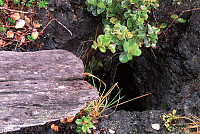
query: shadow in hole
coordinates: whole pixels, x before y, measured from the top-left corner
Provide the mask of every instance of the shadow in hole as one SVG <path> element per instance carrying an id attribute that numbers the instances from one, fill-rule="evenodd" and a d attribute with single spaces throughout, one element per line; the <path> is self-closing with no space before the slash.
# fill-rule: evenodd
<path id="1" fill-rule="evenodd" d="M 136 85 L 135 83 L 136 81 L 134 75 L 133 77 L 134 71 L 127 63 L 123 64 L 120 64 L 118 67 L 116 75 L 115 81 L 118 82 L 119 87 L 122 88 L 121 95 L 122 96 L 126 95 L 125 96 L 121 101 L 122 102 L 126 101 L 139 96 L 144 95 L 140 93 L 139 89 Z M 127 103 L 123 104 L 119 106 L 118 106 L 117 110 L 134 111 L 143 111 L 147 110 L 147 104 L 149 104 L 145 102 L 147 101 L 146 97 L 142 97 L 142 98 L 137 99 Z"/>

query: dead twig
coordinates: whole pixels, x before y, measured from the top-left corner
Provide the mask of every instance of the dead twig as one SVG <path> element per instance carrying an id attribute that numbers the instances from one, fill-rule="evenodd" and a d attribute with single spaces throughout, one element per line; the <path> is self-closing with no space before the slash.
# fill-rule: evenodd
<path id="1" fill-rule="evenodd" d="M 67 30 L 70 34 L 72 37 L 72 32 L 60 22 L 56 19 L 51 19 L 53 20 L 49 21 L 49 23 L 43 28 L 39 34 L 40 36 L 46 28 L 51 24 L 51 22 L 55 20 L 55 21 Z"/>
<path id="2" fill-rule="evenodd" d="M 28 14 L 37 14 L 34 12 L 28 12 L 22 11 L 11 9 L 4 7 L 0 7 L 0 10 L 7 10 L 8 11 L 21 13 Z"/>

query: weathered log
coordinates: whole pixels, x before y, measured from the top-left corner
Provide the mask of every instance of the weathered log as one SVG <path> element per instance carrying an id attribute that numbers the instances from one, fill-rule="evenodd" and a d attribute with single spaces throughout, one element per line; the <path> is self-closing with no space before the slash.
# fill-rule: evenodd
<path id="1" fill-rule="evenodd" d="M 0 81 L 22 80 L 63 80 L 78 79 L 83 78 L 84 72 L 84 67 L 82 61 L 75 56 L 70 52 L 63 50 L 46 50 L 48 51 L 27 52 L 18 52 L 4 51 L 0 52 Z"/>
<path id="2" fill-rule="evenodd" d="M 5 132 L 17 130 L 23 127 L 33 126 L 37 125 L 44 124 L 49 121 L 53 121 L 68 117 L 75 114 L 79 112 L 79 110 L 85 106 L 85 102 L 93 100 L 98 98 L 98 93 L 97 89 L 92 86 L 88 83 L 86 81 L 80 80 L 84 75 L 82 61 L 74 56 L 73 54 L 66 51 L 60 50 L 54 50 L 52 51 L 45 51 L 25 53 L 5 52 L 0 52 L 0 79 L 1 77 L 0 86 L 0 133 Z"/>

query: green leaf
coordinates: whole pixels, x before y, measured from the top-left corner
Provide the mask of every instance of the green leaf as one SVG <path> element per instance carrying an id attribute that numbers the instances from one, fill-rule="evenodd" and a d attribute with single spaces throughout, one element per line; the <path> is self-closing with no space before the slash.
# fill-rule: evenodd
<path id="1" fill-rule="evenodd" d="M 177 21 L 181 23 L 185 23 L 186 21 L 186 20 L 182 18 L 178 18 Z"/>
<path id="2" fill-rule="evenodd" d="M 93 127 L 93 123 L 91 121 L 88 125 L 89 128 L 92 128 Z"/>
<path id="3" fill-rule="evenodd" d="M 98 47 L 102 45 L 102 42 L 105 37 L 103 36 L 105 35 L 99 35 L 97 39 L 97 45 Z"/>
<path id="4" fill-rule="evenodd" d="M 147 23 L 148 27 L 148 33 L 151 34 L 153 33 L 153 28 L 148 24 Z"/>
<path id="5" fill-rule="evenodd" d="M 162 23 L 160 26 L 160 28 L 166 28 L 167 24 L 166 23 Z"/>
<path id="6" fill-rule="evenodd" d="M 131 18 L 128 18 L 127 22 L 127 26 L 130 27 L 132 27 L 133 26 L 131 20 Z"/>
<path id="7" fill-rule="evenodd" d="M 115 53 L 116 51 L 115 47 L 116 49 L 116 45 L 115 44 L 111 44 L 107 47 L 112 51 L 110 52 Z"/>
<path id="8" fill-rule="evenodd" d="M 100 47 L 99 45 L 99 50 L 104 53 L 106 52 L 106 50 L 105 46 L 101 45 Z"/>
<path id="9" fill-rule="evenodd" d="M 174 14 L 173 15 L 172 13 L 171 18 L 176 19 L 178 18 L 178 15 Z"/>
<path id="10" fill-rule="evenodd" d="M 105 8 L 106 7 L 104 2 L 101 1 L 96 5 L 100 8 Z"/>
<path id="11" fill-rule="evenodd" d="M 125 63 L 128 61 L 127 53 L 126 52 L 122 52 L 119 57 L 120 62 Z"/>
<path id="12" fill-rule="evenodd" d="M 93 5 L 97 5 L 97 0 L 88 0 L 88 4 L 89 3 Z"/>
<path id="13" fill-rule="evenodd" d="M 97 14 L 102 14 L 100 13 L 104 12 L 105 8 L 101 8 L 97 7 Z"/>
<path id="14" fill-rule="evenodd" d="M 78 133 L 81 133 L 83 131 L 80 129 L 76 129 L 77 134 Z"/>
<path id="15" fill-rule="evenodd" d="M 82 126 L 82 119 L 78 119 L 75 121 L 78 126 Z"/>
<path id="16" fill-rule="evenodd" d="M 106 37 L 103 39 L 103 44 L 104 46 L 108 46 L 110 43 L 110 38 Z"/>
<path id="17" fill-rule="evenodd" d="M 112 0 L 106 0 L 106 2 L 108 5 L 112 4 Z"/>
<path id="18" fill-rule="evenodd" d="M 93 45 L 91 46 L 95 51 L 97 48 L 97 44 L 94 40 L 93 43 Z"/>
<path id="19" fill-rule="evenodd" d="M 128 53 L 127 54 L 128 60 L 132 60 L 133 57 L 132 54 Z"/>
<path id="20" fill-rule="evenodd" d="M 129 43 L 126 41 L 123 43 L 123 46 L 124 52 L 128 52 Z"/>
<path id="21" fill-rule="evenodd" d="M 83 126 L 82 125 L 82 130 L 85 134 L 87 131 L 87 127 Z"/>
<path id="22" fill-rule="evenodd" d="M 129 6 L 130 2 L 128 1 L 122 1 L 121 4 L 122 7 L 125 8 L 129 8 Z"/>
<path id="23" fill-rule="evenodd" d="M 140 50 L 138 45 L 137 45 L 135 40 L 133 39 L 132 39 L 128 41 L 129 45 L 128 52 L 129 53 L 135 56 L 140 56 L 141 54 L 141 50 Z"/>
<path id="24" fill-rule="evenodd" d="M 119 20 L 115 17 L 112 17 L 110 20 L 111 23 L 116 24 L 116 23 L 119 25 L 120 25 L 119 27 L 119 29 L 121 25 L 119 24 L 117 23 L 118 21 Z"/>

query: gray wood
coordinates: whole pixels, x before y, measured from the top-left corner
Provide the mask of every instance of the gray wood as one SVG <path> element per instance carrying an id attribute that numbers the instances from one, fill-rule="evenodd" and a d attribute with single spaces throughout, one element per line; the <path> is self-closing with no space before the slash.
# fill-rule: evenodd
<path id="1" fill-rule="evenodd" d="M 70 52 L 63 50 L 44 50 L 46 51 L 28 52 L 18 52 L 4 51 L 0 52 L 0 81 L 17 80 L 45 80 L 49 79 L 54 80 L 61 80 L 78 79 L 83 78 L 84 74 L 84 67 L 82 61 Z"/>
<path id="2" fill-rule="evenodd" d="M 97 89 L 92 86 L 87 82 L 83 80 L 78 80 L 83 78 L 84 73 L 82 61 L 69 52 L 61 50 L 55 50 L 51 51 L 45 51 L 25 53 L 5 52 L 0 52 L 0 120 L 0 133 L 5 132 L 18 130 L 22 127 L 34 126 L 37 125 L 44 124 L 49 121 L 53 121 L 68 117 L 77 113 L 85 106 L 85 102 L 94 100 L 98 98 L 98 93 Z"/>

